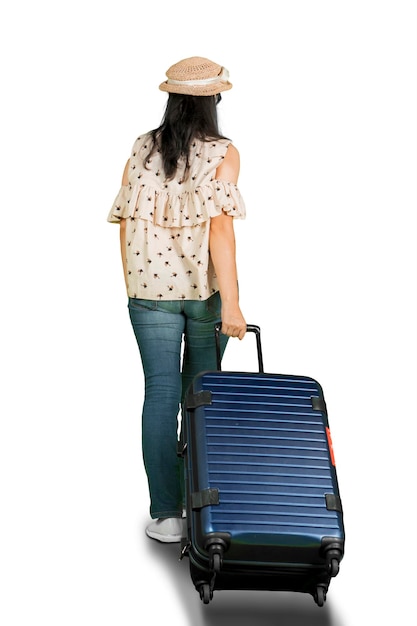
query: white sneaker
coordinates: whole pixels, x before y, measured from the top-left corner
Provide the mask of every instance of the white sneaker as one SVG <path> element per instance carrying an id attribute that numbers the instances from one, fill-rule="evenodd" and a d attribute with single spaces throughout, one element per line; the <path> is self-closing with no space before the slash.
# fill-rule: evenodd
<path id="1" fill-rule="evenodd" d="M 182 537 L 182 528 L 183 524 L 181 518 L 166 518 L 162 519 L 157 519 L 148 525 L 145 531 L 148 537 L 167 543 L 171 543 L 180 542 Z"/>

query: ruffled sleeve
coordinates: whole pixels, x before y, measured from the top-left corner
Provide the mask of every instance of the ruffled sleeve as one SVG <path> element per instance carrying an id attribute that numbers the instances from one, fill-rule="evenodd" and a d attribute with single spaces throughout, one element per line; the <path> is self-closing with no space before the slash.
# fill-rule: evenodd
<path id="1" fill-rule="evenodd" d="M 129 209 L 129 205 L 132 194 L 132 188 L 130 184 L 128 185 L 122 185 L 114 201 L 107 218 L 107 221 L 111 223 L 118 223 L 123 218 L 127 218 L 130 214 Z"/>
<path id="2" fill-rule="evenodd" d="M 243 198 L 238 188 L 235 184 L 221 180 L 213 180 L 210 186 L 200 188 L 202 194 L 206 196 L 205 200 L 210 217 L 214 217 L 219 215 L 223 212 L 235 218 L 245 219 L 246 215 L 246 210 Z"/>

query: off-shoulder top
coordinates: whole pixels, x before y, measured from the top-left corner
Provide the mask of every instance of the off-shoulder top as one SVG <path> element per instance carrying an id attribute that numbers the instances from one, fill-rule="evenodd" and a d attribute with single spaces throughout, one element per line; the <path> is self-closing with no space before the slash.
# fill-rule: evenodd
<path id="1" fill-rule="evenodd" d="M 214 178 L 216 170 L 221 163 L 231 142 L 227 140 L 194 141 L 189 156 L 189 175 L 184 179 L 184 164 L 181 162 L 174 180 L 165 180 L 160 153 L 154 153 L 144 167 L 144 159 L 149 152 L 150 140 L 149 133 L 136 138 L 129 161 L 128 184 L 121 186 L 106 220 L 115 224 L 126 218 L 126 252 L 128 291 L 129 297 L 153 300 L 205 300 L 219 289 L 209 252 L 209 241 L 210 219 L 224 212 L 236 218 L 245 218 L 245 204 L 236 184 Z"/>

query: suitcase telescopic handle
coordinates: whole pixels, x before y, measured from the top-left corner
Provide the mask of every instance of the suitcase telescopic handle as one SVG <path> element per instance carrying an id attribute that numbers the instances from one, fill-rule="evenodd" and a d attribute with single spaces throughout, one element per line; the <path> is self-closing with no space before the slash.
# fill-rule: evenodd
<path id="1" fill-rule="evenodd" d="M 260 332 L 260 327 L 256 325 L 248 324 L 247 327 L 247 332 L 251 332 L 255 334 L 256 340 L 257 351 L 259 372 L 262 373 L 264 372 L 263 360 L 261 343 Z M 217 323 L 215 326 L 216 353 L 217 365 L 217 369 L 221 372 L 221 359 L 220 340 L 221 324 Z"/>

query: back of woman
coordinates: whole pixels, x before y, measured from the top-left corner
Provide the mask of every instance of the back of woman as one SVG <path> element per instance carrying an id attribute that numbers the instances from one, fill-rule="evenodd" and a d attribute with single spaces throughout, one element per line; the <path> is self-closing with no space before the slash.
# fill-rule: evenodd
<path id="1" fill-rule="evenodd" d="M 232 87 L 225 68 L 202 57 L 189 57 L 170 67 L 160 89 L 169 93 L 164 117 L 159 127 L 136 138 L 123 174 L 122 184 L 107 218 L 109 222 L 119 223 L 122 263 L 128 298 L 129 315 L 141 357 L 145 380 L 145 394 L 142 413 L 142 443 L 144 463 L 149 485 L 151 522 L 146 529 L 147 536 L 163 542 L 181 541 L 184 490 L 182 460 L 177 455 L 177 441 L 179 409 L 188 387 L 197 372 L 216 368 L 214 324 L 222 322 L 221 351 L 223 355 L 229 337 L 244 338 L 246 322 L 240 309 L 233 218 L 245 218 L 245 206 L 237 185 L 240 164 L 238 150 L 218 129 L 216 106 L 220 99 L 220 93 Z"/>

